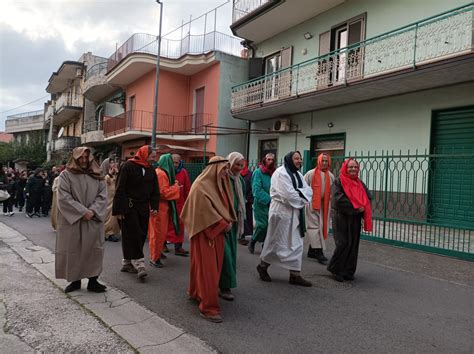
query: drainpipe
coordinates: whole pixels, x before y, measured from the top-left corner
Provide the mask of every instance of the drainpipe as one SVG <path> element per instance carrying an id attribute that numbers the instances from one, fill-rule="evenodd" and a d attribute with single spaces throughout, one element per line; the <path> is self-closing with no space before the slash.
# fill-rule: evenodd
<path id="1" fill-rule="evenodd" d="M 163 3 L 159 0 L 155 0 L 160 6 L 160 20 L 159 27 L 158 42 L 158 46 L 156 66 L 155 91 L 154 101 L 153 120 L 152 131 L 151 144 L 153 148 L 156 148 L 156 135 L 157 125 L 158 103 L 159 77 L 160 75 L 160 61 L 161 43 L 162 25 Z"/>
<path id="2" fill-rule="evenodd" d="M 248 127 L 247 135 L 246 152 L 246 156 L 247 160 L 249 160 L 250 154 L 250 146 L 251 128 L 251 124 L 252 124 L 250 120 L 247 121 Z"/>

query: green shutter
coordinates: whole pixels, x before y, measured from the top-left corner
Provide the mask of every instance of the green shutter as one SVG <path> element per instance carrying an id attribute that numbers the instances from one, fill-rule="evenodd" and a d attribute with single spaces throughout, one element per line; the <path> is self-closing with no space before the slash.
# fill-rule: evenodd
<path id="1" fill-rule="evenodd" d="M 461 226 L 474 227 L 474 105 L 450 110 L 437 111 L 433 113 L 431 133 L 431 154 L 441 154 L 446 156 L 434 158 L 431 164 L 429 203 L 429 220 L 436 223 L 456 225 Z"/>

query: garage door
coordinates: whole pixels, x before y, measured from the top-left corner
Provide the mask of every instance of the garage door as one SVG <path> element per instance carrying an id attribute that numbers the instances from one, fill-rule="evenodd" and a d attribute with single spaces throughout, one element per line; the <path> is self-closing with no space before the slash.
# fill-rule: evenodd
<path id="1" fill-rule="evenodd" d="M 474 227 L 474 106 L 470 106 L 433 112 L 431 134 L 431 152 L 433 156 L 431 160 L 429 206 L 428 218 L 431 222 L 462 227 Z"/>

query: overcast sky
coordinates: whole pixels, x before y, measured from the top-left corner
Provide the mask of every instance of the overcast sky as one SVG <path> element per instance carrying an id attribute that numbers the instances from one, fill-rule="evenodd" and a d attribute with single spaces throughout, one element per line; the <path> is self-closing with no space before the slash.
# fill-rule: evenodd
<path id="1" fill-rule="evenodd" d="M 43 109 L 43 104 L 48 98 L 45 89 L 52 72 L 57 70 L 64 60 L 77 60 L 82 53 L 90 51 L 99 56 L 108 57 L 124 42 L 134 33 L 158 34 L 159 5 L 153 0 L 0 0 L 0 131 L 4 130 L 4 121 L 7 116 L 24 112 Z M 226 2 L 226 0 L 163 0 L 164 5 L 163 20 L 163 35 L 181 25 L 182 21 L 189 21 L 190 15 L 194 18 Z M 217 17 L 218 30 L 228 33 L 231 19 L 231 0 L 220 8 Z M 194 22 L 190 32 L 194 34 L 203 33 L 204 18 Z M 210 14 L 207 21 L 207 30 L 211 30 L 214 19 Z M 40 98 L 40 100 L 17 109 L 12 109 Z M 171 35 L 179 35 L 179 31 Z"/>

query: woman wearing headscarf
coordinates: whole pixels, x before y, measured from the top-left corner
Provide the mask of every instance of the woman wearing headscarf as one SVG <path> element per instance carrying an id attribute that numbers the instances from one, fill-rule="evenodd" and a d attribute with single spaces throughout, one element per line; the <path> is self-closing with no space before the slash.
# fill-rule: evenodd
<path id="1" fill-rule="evenodd" d="M 249 235 L 252 236 L 253 232 L 253 201 L 252 186 L 251 184 L 253 172 L 249 169 L 247 160 L 246 159 L 244 167 L 240 173 L 244 181 L 245 191 L 245 200 L 246 216 L 244 224 L 244 233 L 239 236 L 239 244 L 244 245 L 248 245 L 249 243 L 245 236 Z"/>
<path id="2" fill-rule="evenodd" d="M 355 160 L 351 158 L 345 161 L 340 171 L 339 177 L 335 179 L 332 189 L 332 222 L 333 232 L 336 248 L 327 268 L 334 276 L 335 280 L 341 282 L 345 280 L 353 280 L 357 265 L 358 253 L 362 221 L 364 218 L 364 230 L 368 232 L 372 231 L 372 222 L 371 195 L 364 183 L 359 178 L 359 163 Z"/>
<path id="3" fill-rule="evenodd" d="M 159 189 L 156 174 L 150 164 L 156 159 L 156 153 L 151 146 L 145 145 L 138 150 L 133 158 L 124 163 L 121 168 L 118 175 L 112 213 L 121 221 L 123 258 L 121 272 L 136 273 L 139 279 L 142 280 L 147 276 L 144 259 L 143 248 L 148 232 L 149 214 L 158 214 Z"/>
<path id="4" fill-rule="evenodd" d="M 228 174 L 228 160 L 217 155 L 209 160 L 208 165 L 198 177 L 193 184 L 183 209 L 181 216 L 190 238 L 191 255 L 190 264 L 190 283 L 188 291 L 188 295 L 199 302 L 200 315 L 209 321 L 217 323 L 222 321 L 218 295 L 219 283 L 224 255 L 225 239 L 225 233 L 230 231 L 233 223 L 238 220 L 232 204 L 233 196 Z"/>
<path id="5" fill-rule="evenodd" d="M 167 153 L 162 155 L 158 162 L 158 166 L 155 170 L 158 182 L 160 194 L 159 205 L 159 213 L 155 215 L 151 215 L 149 221 L 148 236 L 150 252 L 150 264 L 155 267 L 159 268 L 163 267 L 161 260 L 161 254 L 168 230 L 168 223 L 171 219 L 176 232 L 180 234 L 180 229 L 176 205 L 176 201 L 179 197 L 180 193 L 180 188 L 178 183 L 175 179 L 175 171 L 171 154 Z"/>
<path id="6" fill-rule="evenodd" d="M 256 267 L 262 281 L 272 281 L 267 271 L 270 264 L 276 264 L 290 271 L 289 283 L 294 285 L 311 286 L 313 285 L 301 276 L 301 269 L 303 250 L 303 239 L 305 231 L 304 208 L 312 199 L 312 189 L 308 186 L 299 170 L 302 164 L 301 154 L 297 151 L 287 153 L 284 159 L 284 166 L 277 168 L 271 179 L 270 195 L 271 199 L 267 236 L 260 258 L 262 262 Z"/>
<path id="7" fill-rule="evenodd" d="M 305 174 L 304 178 L 307 184 L 310 185 L 313 191 L 313 195 L 311 203 L 306 206 L 307 235 L 309 239 L 309 247 L 307 257 L 314 258 L 320 263 L 325 265 L 328 260 L 322 251 L 326 249 L 325 241 L 327 238 L 329 226 L 330 214 L 330 203 L 331 187 L 334 182 L 334 176 L 329 170 L 331 166 L 331 159 L 328 154 L 322 153 L 317 157 L 317 166 Z"/>
<path id="8" fill-rule="evenodd" d="M 244 181 L 240 174 L 244 166 L 244 156 L 238 152 L 231 152 L 226 158 L 229 162 L 229 173 L 233 197 L 230 202 L 235 211 L 237 217 L 237 221 L 233 223 L 232 228 L 225 236 L 224 257 L 219 285 L 220 291 L 220 295 L 223 299 L 231 301 L 235 298 L 230 289 L 237 286 L 236 276 L 237 248 L 237 240 L 244 231 L 245 214 Z"/>
<path id="9" fill-rule="evenodd" d="M 267 233 L 269 208 L 271 200 L 270 193 L 271 178 L 275 170 L 275 156 L 271 153 L 266 154 L 258 168 L 253 172 L 252 181 L 253 205 L 253 209 L 255 221 L 255 227 L 252 238 L 248 246 L 250 253 L 254 254 L 256 242 L 264 243 Z"/>

